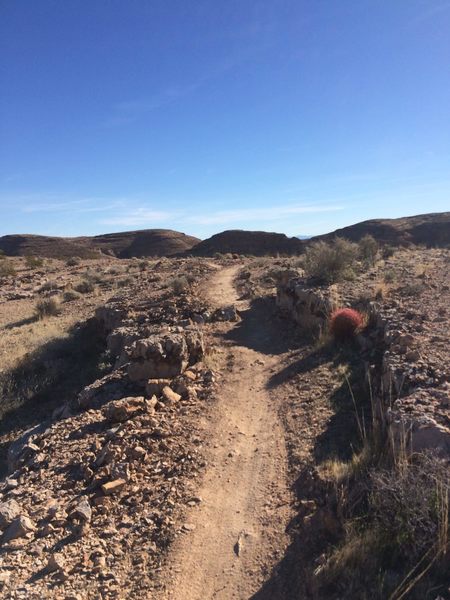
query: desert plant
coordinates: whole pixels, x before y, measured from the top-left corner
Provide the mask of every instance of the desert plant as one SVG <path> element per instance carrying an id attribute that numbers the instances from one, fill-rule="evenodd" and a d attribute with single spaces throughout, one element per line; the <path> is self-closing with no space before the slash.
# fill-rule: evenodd
<path id="1" fill-rule="evenodd" d="M 395 281 L 396 277 L 395 271 L 391 270 L 385 271 L 384 276 L 384 282 L 387 283 L 392 283 Z"/>
<path id="2" fill-rule="evenodd" d="M 75 291 L 76 291 L 82 294 L 91 293 L 95 290 L 95 285 L 90 281 L 86 279 L 85 279 L 74 286 Z"/>
<path id="3" fill-rule="evenodd" d="M 40 300 L 36 303 L 36 315 L 38 319 L 43 319 L 50 316 L 55 316 L 59 314 L 59 309 L 57 301 L 53 298 L 48 298 Z"/>
<path id="4" fill-rule="evenodd" d="M 63 295 L 63 301 L 66 302 L 70 302 L 80 298 L 80 294 L 74 290 L 66 290 Z"/>
<path id="5" fill-rule="evenodd" d="M 390 258 L 394 255 L 395 251 L 395 247 L 391 245 L 385 245 L 382 250 L 382 257 L 385 261 L 386 260 Z"/>
<path id="6" fill-rule="evenodd" d="M 17 274 L 16 270 L 11 262 L 7 260 L 4 260 L 0 265 L 0 277 L 3 277 L 14 276 Z"/>
<path id="7" fill-rule="evenodd" d="M 177 276 L 179 277 L 174 277 L 169 283 L 169 285 L 175 294 L 180 294 L 187 290 L 189 286 L 189 282 L 185 276 Z"/>
<path id="8" fill-rule="evenodd" d="M 358 244 L 359 248 L 360 256 L 365 265 L 373 265 L 376 259 L 378 251 L 378 244 L 374 237 L 369 234 L 365 234 L 360 240 Z"/>
<path id="9" fill-rule="evenodd" d="M 313 243 L 307 248 L 304 260 L 304 268 L 308 276 L 315 279 L 320 283 L 330 284 L 346 278 L 352 274 L 352 270 L 358 253 L 358 249 L 357 245 L 348 241 L 343 238 L 337 238 L 330 243 L 322 241 Z"/>
<path id="10" fill-rule="evenodd" d="M 73 266 L 77 266 L 79 265 L 81 261 L 79 257 L 70 257 L 66 262 L 66 266 L 73 267 Z"/>
<path id="11" fill-rule="evenodd" d="M 335 339 L 342 340 L 351 339 L 363 325 L 364 321 L 363 315 L 359 311 L 349 308 L 344 308 L 333 311 L 330 317 L 329 324 L 330 332 Z"/>
<path id="12" fill-rule="evenodd" d="M 49 280 L 41 285 L 39 289 L 39 292 L 44 292 L 57 290 L 58 286 L 57 282 L 53 280 Z"/>
<path id="13" fill-rule="evenodd" d="M 133 284 L 134 280 L 133 277 L 129 276 L 130 277 L 127 277 L 117 280 L 117 286 L 121 288 L 124 287 L 126 287 Z"/>
<path id="14" fill-rule="evenodd" d="M 44 262 L 42 258 L 41 258 L 30 254 L 25 256 L 25 263 L 27 267 L 33 269 L 38 268 L 43 266 Z"/>

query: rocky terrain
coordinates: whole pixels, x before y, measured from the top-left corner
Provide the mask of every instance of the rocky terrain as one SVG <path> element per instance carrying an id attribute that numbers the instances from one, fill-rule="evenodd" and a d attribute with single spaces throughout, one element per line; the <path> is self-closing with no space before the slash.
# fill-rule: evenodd
<path id="1" fill-rule="evenodd" d="M 112 598 L 199 599 L 388 598 L 449 598 L 450 591 L 444 511 L 448 509 L 449 416 L 448 325 L 450 251 L 410 247 L 385 256 L 380 252 L 370 266 L 358 262 L 352 276 L 331 285 L 318 285 L 305 276 L 303 257 L 248 258 L 228 256 L 139 260 L 107 258 L 70 265 L 56 260 L 32 268 L 24 258 L 12 258 L 16 275 L 3 276 L 0 294 L 2 417 L 0 438 L 3 479 L 0 484 L 0 596 L 7 598 Z M 433 533 L 435 515 L 407 516 L 413 532 L 399 528 L 399 544 L 387 548 L 376 536 L 381 518 L 371 504 L 382 481 L 382 499 L 389 498 L 399 481 L 428 459 L 427 473 L 408 480 L 406 504 L 400 495 L 383 509 L 393 541 L 406 509 L 415 506 L 415 486 L 433 491 L 431 481 L 439 482 L 439 533 Z M 328 319 L 334 307 L 355 307 L 365 315 L 365 325 L 351 343 L 337 344 L 328 334 Z M 34 313 L 38 301 L 57 299 L 59 311 L 38 320 Z"/>

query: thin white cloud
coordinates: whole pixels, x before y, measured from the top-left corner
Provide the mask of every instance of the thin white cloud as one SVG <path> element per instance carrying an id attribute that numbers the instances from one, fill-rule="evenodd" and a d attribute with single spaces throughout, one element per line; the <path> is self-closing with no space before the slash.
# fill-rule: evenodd
<path id="1" fill-rule="evenodd" d="M 223 225 L 242 222 L 278 221 L 287 217 L 296 215 L 317 213 L 332 212 L 343 210 L 344 206 L 324 206 L 286 205 L 280 206 L 274 205 L 274 207 L 250 209 L 239 209 L 227 211 L 221 211 L 205 214 L 193 215 L 185 219 L 185 222 L 198 225 Z"/>
<path id="2" fill-rule="evenodd" d="M 155 223 L 168 222 L 170 221 L 175 222 L 178 215 L 175 213 L 171 213 L 167 211 L 155 210 L 140 207 L 142 208 L 134 209 L 131 212 L 100 220 L 99 223 L 103 225 L 137 226 L 147 226 Z"/>
<path id="3" fill-rule="evenodd" d="M 266 221 L 274 222 L 297 215 L 333 212 L 343 210 L 343 206 L 330 205 L 324 206 L 287 205 L 279 206 L 274 205 L 273 207 L 250 209 L 240 209 L 225 211 L 187 213 L 183 211 L 169 211 L 159 210 L 143 207 L 135 208 L 126 212 L 100 220 L 98 224 L 121 226 L 149 226 L 156 223 L 170 223 L 173 227 L 181 224 L 200 225 L 225 225 L 234 223 L 239 224 Z"/>

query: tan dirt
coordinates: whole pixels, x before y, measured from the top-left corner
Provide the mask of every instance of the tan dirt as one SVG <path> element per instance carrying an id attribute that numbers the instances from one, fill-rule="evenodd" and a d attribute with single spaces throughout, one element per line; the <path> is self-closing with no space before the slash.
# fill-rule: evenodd
<path id="1" fill-rule="evenodd" d="M 206 474 L 198 492 L 201 501 L 198 507 L 190 509 L 185 526 L 185 533 L 175 542 L 170 555 L 165 590 L 160 597 L 178 600 L 204 600 L 247 599 L 258 591 L 271 574 L 272 567 L 283 554 L 288 542 L 285 530 L 292 513 L 292 499 L 287 477 L 287 460 L 284 433 L 277 416 L 278 403 L 266 388 L 271 374 L 282 360 L 282 354 L 274 355 L 270 353 L 270 341 L 267 351 L 254 350 L 261 347 L 261 328 L 256 320 L 250 320 L 243 329 L 240 323 L 225 326 L 219 336 L 218 344 L 227 348 L 228 370 L 221 381 L 216 405 L 213 410 L 214 417 L 210 425 L 210 453 Z M 238 302 L 233 281 L 239 267 L 229 267 L 215 273 L 209 281 L 206 293 L 210 302 L 216 306 L 235 304 L 239 310 L 252 313 L 246 303 Z M 233 332 L 240 326 L 242 330 L 233 343 Z"/>

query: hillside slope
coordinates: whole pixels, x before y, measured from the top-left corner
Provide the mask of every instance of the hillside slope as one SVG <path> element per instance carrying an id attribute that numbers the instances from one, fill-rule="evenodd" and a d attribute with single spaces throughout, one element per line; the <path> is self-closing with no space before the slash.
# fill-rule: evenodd
<path id="1" fill-rule="evenodd" d="M 18 235 L 7 235 L 0 238 L 0 248 L 6 255 L 13 256 L 35 255 L 50 258 L 67 258 L 73 256 L 78 256 L 82 258 L 91 258 L 97 256 L 99 252 L 113 255 L 122 258 L 153 256 L 169 256 L 174 254 L 186 252 L 200 241 L 199 239 L 176 231 L 159 229 L 112 233 L 91 237 L 66 238 L 28 234 Z"/>
<path id="2" fill-rule="evenodd" d="M 352 241 L 359 241 L 365 234 L 370 234 L 380 242 L 396 245 L 423 244 L 430 247 L 435 246 L 445 246 L 450 244 L 450 211 L 441 213 L 432 213 L 394 219 L 375 219 L 365 221 L 339 229 L 327 234 L 313 237 L 310 241 L 324 240 L 326 241 L 335 237 L 344 237 Z"/>
<path id="3" fill-rule="evenodd" d="M 199 256 L 211 256 L 217 253 L 226 253 L 247 254 L 257 256 L 283 254 L 300 254 L 303 250 L 304 244 L 298 238 L 288 238 L 285 234 L 256 231 L 234 230 L 228 230 L 214 235 L 210 238 L 201 242 L 191 250 L 192 254 Z"/>

